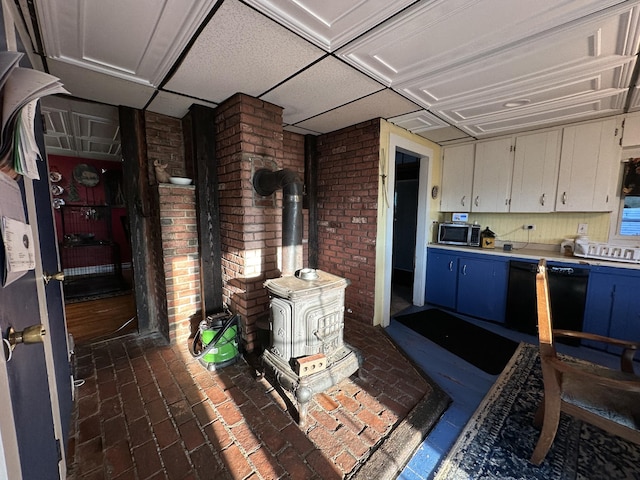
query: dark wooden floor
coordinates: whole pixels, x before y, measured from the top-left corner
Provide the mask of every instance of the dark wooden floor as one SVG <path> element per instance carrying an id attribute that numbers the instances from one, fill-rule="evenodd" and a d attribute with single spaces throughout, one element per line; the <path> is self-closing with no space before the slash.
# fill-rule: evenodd
<path id="1" fill-rule="evenodd" d="M 138 325 L 135 304 L 135 298 L 132 290 L 125 294 L 104 298 L 68 303 L 65 306 L 68 332 L 73 335 L 74 341 L 78 344 L 88 343 L 137 331 Z"/>

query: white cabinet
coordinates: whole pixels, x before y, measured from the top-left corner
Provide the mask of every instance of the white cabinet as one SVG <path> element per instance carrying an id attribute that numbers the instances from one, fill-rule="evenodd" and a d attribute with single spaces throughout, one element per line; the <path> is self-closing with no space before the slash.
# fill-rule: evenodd
<path id="1" fill-rule="evenodd" d="M 542 213 L 554 211 L 556 194 L 560 156 L 561 130 L 553 130 L 548 132 L 516 136 L 513 178 L 511 188 L 511 195 L 510 212 L 519 213 Z"/>
<path id="2" fill-rule="evenodd" d="M 615 197 L 612 193 L 612 176 L 616 165 L 620 158 L 620 148 L 618 140 L 618 120 L 613 118 L 602 121 L 566 127 L 563 130 L 562 147 L 555 210 L 560 212 L 577 211 L 583 212 L 594 211 L 611 211 L 615 202 Z"/>
<path id="3" fill-rule="evenodd" d="M 635 113 L 627 115 L 624 121 L 624 126 L 622 140 L 622 147 L 640 146 L 640 112 L 635 112 Z"/>
<path id="4" fill-rule="evenodd" d="M 454 146 L 443 148 L 442 189 L 440 208 L 442 212 L 469 212 L 471 207 L 471 201 L 474 164 L 475 144 L 467 144 Z"/>
<path id="5" fill-rule="evenodd" d="M 472 212 L 508 212 L 513 168 L 512 143 L 512 137 L 476 143 L 476 150 L 473 180 L 473 202 L 471 208 Z"/>

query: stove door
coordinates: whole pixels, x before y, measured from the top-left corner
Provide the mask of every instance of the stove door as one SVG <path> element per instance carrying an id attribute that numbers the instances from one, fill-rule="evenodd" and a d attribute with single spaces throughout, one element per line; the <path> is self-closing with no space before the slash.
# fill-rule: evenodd
<path id="1" fill-rule="evenodd" d="M 292 317 L 293 315 L 291 302 L 275 297 L 270 301 L 271 315 L 271 352 L 287 362 L 292 356 L 292 336 L 293 326 Z"/>

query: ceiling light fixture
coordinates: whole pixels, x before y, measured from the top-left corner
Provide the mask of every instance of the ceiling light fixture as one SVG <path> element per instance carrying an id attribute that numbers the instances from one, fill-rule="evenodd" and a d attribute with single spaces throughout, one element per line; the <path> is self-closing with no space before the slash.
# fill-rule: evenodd
<path id="1" fill-rule="evenodd" d="M 527 99 L 520 99 L 522 100 L 517 100 L 509 101 L 504 103 L 503 106 L 509 108 L 520 107 L 529 104 L 531 101 Z"/>

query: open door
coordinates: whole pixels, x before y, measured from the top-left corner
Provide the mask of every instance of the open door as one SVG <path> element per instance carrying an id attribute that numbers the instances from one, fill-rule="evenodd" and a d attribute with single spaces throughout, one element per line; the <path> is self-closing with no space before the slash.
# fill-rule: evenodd
<path id="1" fill-rule="evenodd" d="M 18 202 L 24 210 L 26 223 L 32 228 L 36 267 L 14 282 L 0 289 L 0 328 L 3 339 L 7 338 L 10 327 L 19 332 L 30 326 L 42 324 L 45 333 L 41 343 L 17 344 L 8 360 L 8 345 L 3 341 L 4 354 L 0 354 L 0 398 L 3 406 L 0 425 L 0 478 L 44 480 L 66 478 L 65 452 L 71 415 L 72 399 L 72 380 L 62 297 L 61 284 L 56 281 L 45 282 L 45 273 L 56 273 L 59 268 L 58 254 L 53 219 L 47 164 L 38 161 L 40 180 L 32 181 L 21 177 L 15 181 L 8 177 L 4 178 L 5 194 L 12 184 L 19 189 Z M 40 115 L 36 115 L 37 142 L 45 159 Z M 0 262 L 3 269 L 6 261 L 5 249 L 3 244 L 0 248 Z"/>

